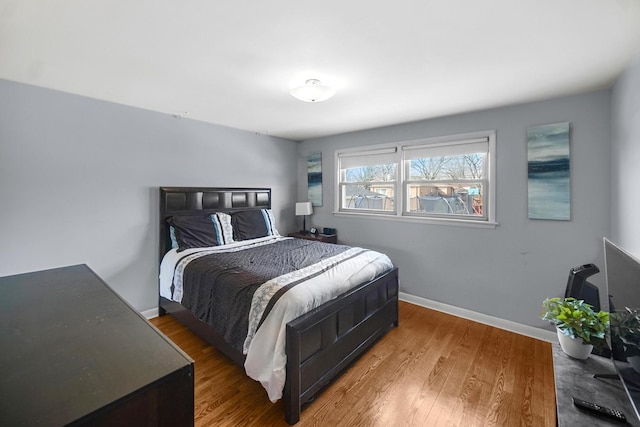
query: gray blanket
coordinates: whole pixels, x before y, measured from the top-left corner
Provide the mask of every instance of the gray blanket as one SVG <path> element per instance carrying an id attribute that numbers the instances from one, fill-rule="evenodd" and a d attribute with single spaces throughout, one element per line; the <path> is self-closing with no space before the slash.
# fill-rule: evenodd
<path id="1" fill-rule="evenodd" d="M 347 246 L 322 243 L 298 239 L 286 239 L 272 244 L 234 252 L 207 255 L 191 261 L 184 271 L 182 304 L 201 320 L 207 323 L 221 334 L 228 343 L 241 352 L 248 328 L 248 317 L 254 292 L 260 285 L 274 278 L 311 265 L 347 250 Z"/>

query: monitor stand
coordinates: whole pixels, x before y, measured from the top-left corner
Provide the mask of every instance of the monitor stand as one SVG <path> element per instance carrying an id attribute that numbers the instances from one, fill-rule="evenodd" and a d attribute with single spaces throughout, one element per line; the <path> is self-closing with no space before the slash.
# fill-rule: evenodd
<path id="1" fill-rule="evenodd" d="M 616 374 L 611 374 L 595 373 L 594 375 L 593 373 L 593 378 L 604 379 L 614 379 L 618 380 L 620 379 L 618 375 Z"/>
<path id="2" fill-rule="evenodd" d="M 597 374 L 593 374 L 593 378 L 602 379 L 613 379 L 620 380 L 620 378 L 618 374 L 613 374 L 595 373 Z M 625 382 L 628 387 L 632 387 L 638 390 L 640 390 L 640 386 L 636 383 L 627 379 L 626 378 Z"/>

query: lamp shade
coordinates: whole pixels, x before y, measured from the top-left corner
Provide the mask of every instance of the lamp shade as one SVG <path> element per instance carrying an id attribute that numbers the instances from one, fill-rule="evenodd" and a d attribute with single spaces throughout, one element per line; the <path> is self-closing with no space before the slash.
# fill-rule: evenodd
<path id="1" fill-rule="evenodd" d="M 310 102 L 318 102 L 326 100 L 330 98 L 335 94 L 335 90 L 333 87 L 324 85 L 317 79 L 307 79 L 304 85 L 292 88 L 290 94 L 301 101 Z"/>
<path id="2" fill-rule="evenodd" d="M 295 215 L 299 216 L 302 215 L 309 215 L 313 213 L 313 209 L 312 204 L 311 202 L 297 202 L 295 208 Z"/>

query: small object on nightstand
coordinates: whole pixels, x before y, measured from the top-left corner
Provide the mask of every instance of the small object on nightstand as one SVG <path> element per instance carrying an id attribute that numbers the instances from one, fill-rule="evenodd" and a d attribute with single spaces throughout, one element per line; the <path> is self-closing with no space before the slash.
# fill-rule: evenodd
<path id="1" fill-rule="evenodd" d="M 314 227 L 313 226 L 310 230 L 310 233 L 315 235 L 316 234 L 318 233 L 318 230 Z"/>

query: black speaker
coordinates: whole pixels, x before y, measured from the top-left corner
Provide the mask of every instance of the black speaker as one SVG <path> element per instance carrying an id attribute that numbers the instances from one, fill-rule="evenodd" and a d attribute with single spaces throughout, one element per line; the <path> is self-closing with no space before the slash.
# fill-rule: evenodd
<path id="1" fill-rule="evenodd" d="M 578 267 L 571 268 L 569 275 L 565 292 L 565 297 L 573 297 L 577 299 L 581 299 L 593 306 L 595 310 L 599 311 L 600 308 L 598 288 L 590 283 L 586 282 L 587 278 L 599 272 L 599 268 L 594 264 L 586 264 Z"/>

